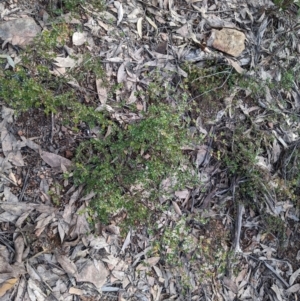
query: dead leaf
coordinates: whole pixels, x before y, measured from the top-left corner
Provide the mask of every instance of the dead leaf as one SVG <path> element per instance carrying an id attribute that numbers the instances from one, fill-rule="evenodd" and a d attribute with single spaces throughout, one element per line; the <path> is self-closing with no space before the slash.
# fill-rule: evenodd
<path id="1" fill-rule="evenodd" d="M 300 274 L 300 268 L 296 270 L 291 276 L 289 280 L 289 284 L 290 286 L 294 284 L 295 281 Z"/>
<path id="2" fill-rule="evenodd" d="M 189 191 L 187 190 L 183 190 L 181 191 L 177 191 L 175 192 L 175 196 L 181 199 L 187 199 L 185 198 L 189 195 Z"/>
<path id="3" fill-rule="evenodd" d="M 3 150 L 4 155 L 7 156 L 12 152 L 13 148 L 13 144 L 12 137 L 7 130 L 8 129 L 3 129 L 1 132 L 2 152 Z"/>
<path id="4" fill-rule="evenodd" d="M 19 263 L 23 262 L 22 261 L 23 254 L 25 245 L 24 242 L 23 236 L 21 235 L 17 236 L 17 237 L 14 242 L 15 252 L 15 261 Z"/>
<path id="5" fill-rule="evenodd" d="M 13 122 L 13 118 L 14 114 L 15 111 L 12 109 L 8 108 L 4 106 L 2 108 L 2 117 L 6 122 L 11 123 Z"/>
<path id="6" fill-rule="evenodd" d="M 181 210 L 177 203 L 174 201 L 172 201 L 173 206 L 176 213 L 181 216 L 182 214 Z"/>
<path id="7" fill-rule="evenodd" d="M 131 231 L 129 231 L 123 244 L 121 251 L 121 253 L 124 252 L 128 245 L 130 244 L 131 240 Z"/>
<path id="8" fill-rule="evenodd" d="M 65 165 L 67 167 L 71 166 L 72 162 L 69 160 L 59 155 L 56 155 L 56 154 L 44 151 L 41 151 L 40 155 L 43 160 L 49 165 L 53 168 L 61 168 L 61 164 Z"/>
<path id="9" fill-rule="evenodd" d="M 237 62 L 231 59 L 227 58 L 226 58 L 229 64 L 240 74 L 242 74 L 246 72 L 246 70 L 241 67 Z"/>
<path id="10" fill-rule="evenodd" d="M 10 290 L 15 284 L 18 280 L 18 278 L 12 278 L 8 280 L 7 280 L 3 283 L 1 284 L 0 289 L 0 297 L 4 296 L 8 290 Z"/>
<path id="11" fill-rule="evenodd" d="M 142 17 L 138 19 L 137 24 L 137 30 L 140 37 L 141 39 L 142 37 L 142 24 L 143 18 Z"/>
<path id="12" fill-rule="evenodd" d="M 29 262 L 27 260 L 26 265 L 26 269 L 30 277 L 34 280 L 38 281 L 42 281 L 41 277 L 38 275 L 34 268 L 30 266 Z"/>
<path id="13" fill-rule="evenodd" d="M 102 79 L 96 79 L 96 87 L 99 99 L 101 103 L 101 104 L 105 104 L 107 100 L 107 89 L 104 87 Z"/>
<path id="14" fill-rule="evenodd" d="M 78 62 L 69 56 L 65 58 L 61 57 L 56 57 L 55 60 L 57 62 L 53 63 L 58 67 L 63 68 L 72 68 L 76 66 L 77 63 Z"/>
<path id="15" fill-rule="evenodd" d="M 154 27 L 155 30 L 158 31 L 158 29 L 156 25 L 149 17 L 145 16 L 146 19 L 152 27 Z"/>
<path id="16" fill-rule="evenodd" d="M 96 237 L 92 240 L 91 241 L 89 246 L 97 250 L 99 250 L 108 246 L 107 242 L 106 242 L 104 237 Z"/>
<path id="17" fill-rule="evenodd" d="M 56 259 L 66 273 L 68 274 L 76 277 L 77 273 L 78 274 L 76 265 L 66 256 L 64 255 L 56 254 Z"/>
<path id="18" fill-rule="evenodd" d="M 121 64 L 118 70 L 117 77 L 117 82 L 119 83 L 123 82 L 126 78 L 125 66 L 125 62 Z"/>
<path id="19" fill-rule="evenodd" d="M 238 292 L 238 286 L 233 282 L 235 281 L 233 281 L 227 277 L 224 277 L 223 280 L 223 284 L 235 294 L 239 293 Z"/>
<path id="20" fill-rule="evenodd" d="M 300 292 L 300 283 L 298 283 L 292 286 L 288 289 L 285 291 L 288 293 L 295 293 Z"/>
<path id="21" fill-rule="evenodd" d="M 118 10 L 118 16 L 117 27 L 120 24 L 123 18 L 124 12 L 123 13 L 123 8 L 121 3 L 117 1 L 114 1 L 114 4 L 115 6 Z"/>
<path id="22" fill-rule="evenodd" d="M 85 262 L 81 264 L 82 267 L 77 276 L 75 276 L 76 280 L 79 282 L 88 282 L 93 283 L 96 287 L 96 288 L 100 290 L 102 286 L 106 283 L 106 279 L 108 275 L 108 273 L 103 263 L 99 261 L 96 261 L 97 267 L 95 265 L 91 260 L 86 260 Z"/>
<path id="23" fill-rule="evenodd" d="M 70 287 L 69 292 L 71 294 L 80 296 L 83 295 L 84 292 L 82 290 L 75 287 Z"/>

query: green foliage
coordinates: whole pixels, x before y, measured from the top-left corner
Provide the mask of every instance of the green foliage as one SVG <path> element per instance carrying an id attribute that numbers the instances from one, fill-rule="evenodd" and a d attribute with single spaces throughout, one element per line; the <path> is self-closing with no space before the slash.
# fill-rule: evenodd
<path id="1" fill-rule="evenodd" d="M 182 68 L 188 73 L 188 77 L 185 79 L 185 83 L 193 95 L 199 97 L 202 95 L 207 99 L 216 101 L 217 99 L 225 97 L 228 92 L 235 82 L 238 76 L 232 69 L 232 67 L 213 61 L 207 61 L 202 67 L 191 64 L 186 63 Z"/>
<path id="2" fill-rule="evenodd" d="M 274 0 L 274 4 L 280 9 L 285 10 L 289 8 L 291 4 L 298 4 L 296 5 L 300 6 L 300 1 L 298 0 L 294 1 L 296 0 Z"/>
<path id="3" fill-rule="evenodd" d="M 186 131 L 182 121 L 183 108 L 179 105 L 175 108 L 163 103 L 155 104 L 149 104 L 148 111 L 141 116 L 141 120 L 125 127 L 121 126 L 115 122 L 108 119 L 103 119 L 101 125 L 103 137 L 85 142 L 79 146 L 76 157 L 76 168 L 74 174 L 77 183 L 85 183 L 88 190 L 92 190 L 97 193 L 97 197 L 93 205 L 101 220 L 107 222 L 109 215 L 124 209 L 128 213 L 127 224 L 132 224 L 138 221 L 147 219 L 148 211 L 144 203 L 150 201 L 157 202 L 159 196 L 165 192 L 159 189 L 162 180 L 171 176 L 176 178 L 178 189 L 193 182 L 191 169 L 184 171 L 182 165 L 191 166 L 179 147 L 188 142 Z M 103 117 L 103 113 L 97 113 Z M 105 136 L 109 130 L 110 134 Z"/>
<path id="4" fill-rule="evenodd" d="M 266 233 L 270 233 L 274 235 L 278 238 L 280 243 L 282 244 L 285 238 L 286 238 L 285 223 L 280 217 L 273 216 L 269 214 L 264 214 L 262 217 L 263 226 Z"/>
<path id="5" fill-rule="evenodd" d="M 105 1 L 103 0 L 88 0 L 90 1 L 84 0 L 63 0 L 58 1 L 50 0 L 49 7 L 49 8 L 53 14 L 59 15 L 63 13 L 70 12 L 77 12 L 80 10 L 81 6 L 84 6 L 88 5 L 92 7 L 95 12 L 103 11 L 105 8 Z"/>

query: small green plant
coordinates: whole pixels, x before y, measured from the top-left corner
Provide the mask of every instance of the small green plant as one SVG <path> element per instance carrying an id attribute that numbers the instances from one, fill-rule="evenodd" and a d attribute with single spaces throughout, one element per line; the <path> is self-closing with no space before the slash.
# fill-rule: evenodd
<path id="1" fill-rule="evenodd" d="M 271 214 L 264 214 L 262 217 L 263 229 L 267 232 L 265 233 L 270 233 L 274 235 L 278 238 L 280 244 L 282 244 L 286 237 L 286 234 L 285 223 L 280 217 L 269 215 Z"/>
<path id="2" fill-rule="evenodd" d="M 107 222 L 110 215 L 123 209 L 128 213 L 127 222 L 131 225 L 147 218 L 148 210 L 145 205 L 148 201 L 157 202 L 158 198 L 163 192 L 159 189 L 161 181 L 168 177 L 175 177 L 177 182 L 175 189 L 193 183 L 194 178 L 191 165 L 182 153 L 181 146 L 188 143 L 187 138 L 187 132 L 182 120 L 182 115 L 184 111 L 182 106 L 172 107 L 166 104 L 148 103 L 148 111 L 140 115 L 140 120 L 124 127 L 102 115 L 102 120 L 99 124 L 102 129 L 102 138 L 89 141 L 81 144 L 78 149 L 76 157 L 76 168 L 74 174 L 77 184 L 85 183 L 88 191 L 92 190 L 97 193 L 97 197 L 93 203 L 94 208 L 103 222 Z M 106 135 L 107 131 L 111 134 Z"/>
<path id="3" fill-rule="evenodd" d="M 290 5 L 295 4 L 299 6 L 300 6 L 300 1 L 298 0 L 274 0 L 274 4 L 280 9 L 284 10 L 288 9 Z"/>

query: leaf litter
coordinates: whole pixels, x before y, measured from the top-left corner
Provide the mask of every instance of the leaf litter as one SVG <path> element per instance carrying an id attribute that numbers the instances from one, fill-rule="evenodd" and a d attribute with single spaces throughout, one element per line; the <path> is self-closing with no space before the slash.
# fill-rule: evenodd
<path id="1" fill-rule="evenodd" d="M 243 206 L 238 207 L 236 215 L 221 204 L 235 200 L 225 192 L 235 186 L 236 182 L 229 186 L 217 164 L 213 167 L 210 152 L 210 142 L 197 148 L 195 161 L 203 180 L 203 187 L 175 192 L 176 201 L 157 218 L 158 236 L 147 234 L 140 229 L 129 232 L 121 248 L 119 234 L 102 231 L 99 235 L 85 236 L 91 230 L 86 219 L 91 218 L 85 210 L 90 200 L 81 198 L 81 188 L 63 196 L 58 192 L 58 197 L 65 199 L 64 207 L 54 207 L 47 192 L 39 195 L 41 202 L 21 202 L 10 185 L 14 183 L 26 187 L 15 170 L 27 167 L 21 151 L 26 147 L 31 148 L 48 166 L 53 173 L 64 171 L 71 164 L 70 160 L 53 152 L 43 151 L 41 146 L 25 136 L 20 139 L 10 131 L 14 118 L 14 111 L 2 106 L 1 137 L 3 157 L 1 161 L 1 183 L 4 197 L 0 204 L 1 231 L 13 231 L 14 235 L 9 238 L 3 236 L 0 249 L 1 279 L 0 294 L 7 296 L 12 300 L 21 300 L 21 296 L 30 300 L 45 300 L 47 294 L 58 300 L 67 299 L 74 295 L 83 296 L 88 295 L 99 296 L 102 291 L 111 292 L 117 291 L 120 300 L 163 300 L 182 299 L 182 291 L 187 289 L 191 300 L 197 300 L 203 297 L 229 300 L 250 298 L 256 295 L 284 300 L 294 298 L 299 291 L 299 264 L 295 262 L 291 265 L 291 255 L 283 253 L 289 260 L 279 258 L 280 247 L 271 233 L 262 233 L 259 229 L 263 222 L 258 214 Z M 239 73 L 244 73 L 249 65 L 259 70 L 257 74 L 248 70 L 249 76 L 256 76 L 260 79 L 276 79 L 282 77 L 282 70 L 277 66 L 287 67 L 289 62 L 297 59 L 299 43 L 286 28 L 287 23 L 279 19 L 277 28 L 268 27 L 271 21 L 267 11 L 275 7 L 271 1 L 218 2 L 202 1 L 152 1 L 146 2 L 132 0 L 128 2 L 116 1 L 108 3 L 106 11 L 101 13 L 94 12 L 89 4 L 81 5 L 89 21 L 75 20 L 88 31 L 73 33 L 72 42 L 75 49 L 88 43 L 92 53 L 101 57 L 111 78 L 124 85 L 122 97 L 130 100 L 131 105 L 137 101 L 133 91 L 141 90 L 151 82 L 146 79 L 145 67 L 155 67 L 161 71 L 166 80 L 171 80 L 166 71 L 174 71 L 183 77 L 188 75 L 178 65 L 179 60 L 197 63 L 213 59 L 223 61 L 230 65 Z M 269 174 L 282 157 L 288 163 L 299 140 L 299 124 L 291 120 L 289 110 L 280 102 L 275 92 L 266 90 L 266 95 L 262 96 L 258 107 L 230 102 L 225 110 L 216 112 L 215 116 L 210 116 L 216 129 L 232 125 L 223 121 L 235 114 L 239 118 L 250 118 L 254 126 L 259 127 L 264 123 L 268 112 L 275 112 L 283 116 L 288 128 L 268 124 L 273 140 L 265 152 L 257 156 L 259 166 Z M 228 258 L 228 274 L 222 279 L 216 275 L 212 281 L 202 283 L 198 274 L 200 269 L 212 273 L 214 267 L 213 262 L 218 260 L 204 253 L 193 264 L 190 260 L 200 244 L 202 250 L 230 249 L 225 239 L 232 224 L 232 215 L 236 221 L 234 250 L 241 256 L 238 260 L 240 272 L 236 277 L 231 273 L 234 263 Z M 185 237 L 181 225 L 183 221 L 190 224 L 191 240 L 182 255 L 177 254 L 177 262 L 184 262 L 183 266 L 167 266 L 160 256 L 148 257 L 147 251 L 158 237 L 164 237 L 164 228 L 176 229 Z M 278 217 L 286 222 L 288 231 L 292 224 L 287 221 L 299 222 L 299 212 L 291 201 L 279 202 L 269 193 L 264 196 L 271 215 Z M 128 123 L 137 116 L 116 113 L 110 103 L 106 87 L 96 78 L 95 88 L 101 105 L 121 122 Z M 79 58 L 57 56 L 53 64 L 57 66 L 56 75 L 63 76 L 68 68 L 74 68 L 82 63 Z M 186 212 L 199 213 L 204 220 L 209 217 L 221 217 L 206 224 L 192 219 L 185 220 Z M 296 82 L 292 96 L 286 95 L 292 110 L 299 108 L 298 86 Z M 11 15 L 17 19 L 21 17 L 12 5 L 1 7 L 1 18 Z M 225 29 L 238 30 L 237 40 L 229 44 L 224 43 Z M 163 54 L 152 48 L 148 37 L 154 38 L 156 44 L 167 41 Z M 31 42 L 17 36 L 5 42 L 16 46 Z M 198 126 L 206 138 L 211 129 L 209 125 L 204 124 Z M 189 278 L 188 289 L 177 277 Z M 91 46 L 89 38 L 101 43 L 101 47 Z M 166 256 L 172 253 L 172 248 L 165 243 Z M 84 91 L 73 79 L 69 85 Z M 116 39 L 114 33 L 125 35 L 126 39 Z M 176 30 L 159 31 L 162 25 Z M 282 32 L 287 32 L 288 40 L 281 40 Z M 205 40 L 204 31 L 209 32 L 210 42 Z M 287 174 L 287 164 L 280 169 Z M 22 233 L 30 233 L 29 238 L 24 238 Z M 275 188 L 277 179 L 270 179 Z M 290 240 L 296 237 L 290 234 Z"/>

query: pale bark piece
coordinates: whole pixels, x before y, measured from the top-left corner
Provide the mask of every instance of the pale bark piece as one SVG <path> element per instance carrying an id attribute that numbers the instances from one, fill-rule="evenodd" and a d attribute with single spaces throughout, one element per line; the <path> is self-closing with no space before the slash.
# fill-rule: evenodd
<path id="1" fill-rule="evenodd" d="M 77 282 L 88 282 L 93 283 L 96 287 L 97 289 L 101 289 L 102 286 L 106 283 L 106 279 L 108 275 L 108 273 L 103 263 L 99 261 L 97 261 L 97 268 L 95 265 L 92 261 L 88 260 L 82 266 L 82 268 L 76 277 Z"/>
<path id="2" fill-rule="evenodd" d="M 13 45 L 25 46 L 31 43 L 36 35 L 41 32 L 41 28 L 37 25 L 33 18 L 18 18 L 20 19 L 11 20 L 0 24 L 0 38 L 3 40 L 11 39 Z"/>
<path id="3" fill-rule="evenodd" d="M 56 155 L 56 154 L 44 151 L 43 150 L 40 154 L 41 158 L 49 165 L 53 168 L 60 168 L 62 164 L 67 167 L 70 166 L 71 166 L 72 162 L 69 160 L 59 155 Z"/>
<path id="4" fill-rule="evenodd" d="M 245 36 L 243 32 L 233 29 L 227 28 L 225 28 L 221 30 L 217 30 L 213 29 L 210 37 L 207 43 L 209 47 L 210 46 L 214 47 L 214 48 L 231 55 L 235 57 L 237 57 L 242 53 L 245 48 Z"/>

